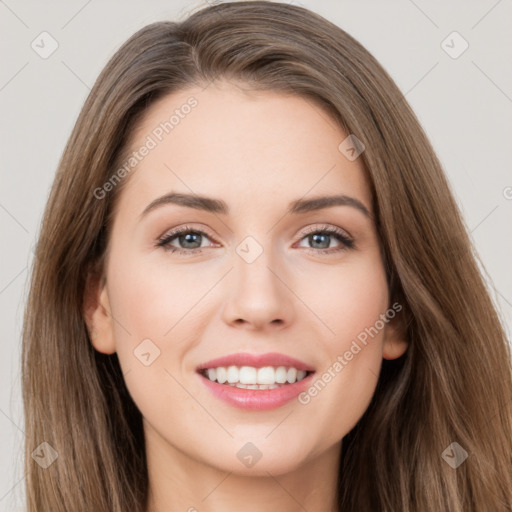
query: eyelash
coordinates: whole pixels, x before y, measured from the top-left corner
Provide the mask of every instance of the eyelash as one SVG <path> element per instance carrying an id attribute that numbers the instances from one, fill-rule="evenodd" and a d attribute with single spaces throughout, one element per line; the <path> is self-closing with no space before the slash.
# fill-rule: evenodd
<path id="1" fill-rule="evenodd" d="M 316 255 L 328 256 L 343 251 L 356 248 L 354 240 L 347 236 L 341 229 L 328 226 L 323 226 L 320 228 L 316 227 L 307 229 L 302 235 L 298 242 L 300 242 L 309 235 L 314 234 L 321 234 L 330 235 L 337 239 L 343 245 L 334 249 L 324 249 L 306 248 L 307 252 L 311 251 Z M 193 255 L 200 254 L 204 248 L 184 249 L 170 246 L 169 243 L 180 235 L 187 233 L 194 233 L 212 239 L 206 232 L 200 229 L 195 229 L 188 226 L 183 226 L 159 238 L 156 246 L 161 247 L 165 250 L 175 254 L 181 254 L 189 256 Z"/>

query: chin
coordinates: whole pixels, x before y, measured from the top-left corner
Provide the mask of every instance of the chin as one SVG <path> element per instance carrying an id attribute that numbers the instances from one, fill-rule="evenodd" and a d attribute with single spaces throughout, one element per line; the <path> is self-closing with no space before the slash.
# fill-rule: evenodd
<path id="1" fill-rule="evenodd" d="M 306 463 L 308 454 L 311 453 L 297 435 L 295 444 L 290 442 L 291 435 L 270 439 L 276 433 L 272 433 L 267 440 L 264 435 L 257 438 L 253 436 L 239 436 L 224 443 L 211 443 L 215 448 L 214 452 L 210 446 L 202 453 L 201 461 L 222 471 L 244 476 L 257 476 L 268 477 L 269 473 L 275 476 L 293 472 Z M 271 430 L 267 429 L 265 436 Z"/>
<path id="2" fill-rule="evenodd" d="M 221 465 L 217 464 L 217 468 L 223 471 L 232 473 L 241 476 L 261 477 L 275 476 L 284 475 L 298 470 L 306 461 L 302 458 L 298 458 L 297 454 L 285 453 L 277 450 L 272 453 L 263 453 L 260 459 L 252 465 L 246 465 L 239 460 L 227 454 L 225 460 Z"/>

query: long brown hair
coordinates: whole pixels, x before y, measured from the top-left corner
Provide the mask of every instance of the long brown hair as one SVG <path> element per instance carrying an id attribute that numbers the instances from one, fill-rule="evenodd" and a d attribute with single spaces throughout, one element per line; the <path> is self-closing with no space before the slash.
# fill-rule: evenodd
<path id="1" fill-rule="evenodd" d="M 392 79 L 366 49 L 343 30 L 318 15 L 297 6 L 262 1 L 222 3 L 200 10 L 181 22 L 157 22 L 140 29 L 117 52 L 102 71 L 84 105 L 63 154 L 45 212 L 33 272 L 23 334 L 23 393 L 26 434 L 25 464 L 28 512 L 143 512 L 146 506 L 148 482 L 141 415 L 127 392 L 116 354 L 106 355 L 93 350 L 82 312 L 87 274 L 102 265 L 116 198 L 123 186 L 114 187 L 100 200 L 93 192 L 111 179 L 122 160 L 129 138 L 148 106 L 164 95 L 195 85 L 205 85 L 217 79 L 235 80 L 255 89 L 289 92 L 320 104 L 347 134 L 355 134 L 367 147 L 360 157 L 368 174 L 392 299 L 402 303 L 410 348 L 400 359 L 384 362 L 372 402 L 359 422 L 343 439 L 338 493 L 340 511 L 491 511 L 512 510 L 512 376 L 510 347 L 478 267 L 477 258 L 439 162 L 415 116 Z M 453 457 L 455 442 L 467 452 L 468 458 L 454 470 L 442 455 Z M 44 441 L 40 454 L 59 457 L 44 469 L 31 454 Z"/>

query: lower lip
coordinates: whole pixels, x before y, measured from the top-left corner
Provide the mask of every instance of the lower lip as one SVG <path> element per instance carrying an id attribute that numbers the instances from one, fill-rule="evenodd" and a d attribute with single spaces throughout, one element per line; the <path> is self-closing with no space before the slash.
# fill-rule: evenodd
<path id="1" fill-rule="evenodd" d="M 281 407 L 298 396 L 310 383 L 314 373 L 310 373 L 309 375 L 300 381 L 290 384 L 283 385 L 278 388 L 263 390 L 252 390 L 239 388 L 211 381 L 205 376 L 198 374 L 205 386 L 217 397 L 227 403 L 238 408 L 248 410 L 269 410 Z"/>

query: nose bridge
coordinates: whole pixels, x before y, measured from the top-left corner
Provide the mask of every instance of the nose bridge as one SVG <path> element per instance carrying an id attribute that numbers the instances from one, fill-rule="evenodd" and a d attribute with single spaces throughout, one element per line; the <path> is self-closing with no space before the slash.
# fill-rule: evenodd
<path id="1" fill-rule="evenodd" d="M 256 237 L 248 234 L 235 248 L 233 258 L 233 268 L 228 293 L 227 302 L 224 313 L 227 323 L 245 323 L 261 327 L 269 323 L 279 324 L 288 323 L 292 316 L 292 308 L 291 293 L 284 284 L 286 280 L 285 276 L 281 276 L 283 267 L 278 260 L 275 248 L 273 248 L 269 236 L 263 235 Z"/>

